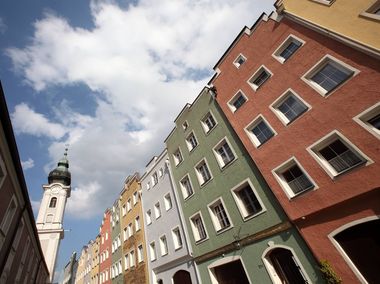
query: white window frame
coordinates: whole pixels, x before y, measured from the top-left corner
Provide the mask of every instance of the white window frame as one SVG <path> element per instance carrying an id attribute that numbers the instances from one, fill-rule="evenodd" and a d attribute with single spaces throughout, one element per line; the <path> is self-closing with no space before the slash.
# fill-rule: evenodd
<path id="1" fill-rule="evenodd" d="M 140 244 L 137 249 L 137 255 L 138 263 L 140 263 L 144 261 L 144 257 L 143 246 L 144 245 Z"/>
<path id="2" fill-rule="evenodd" d="M 182 163 L 184 159 L 183 156 L 182 152 L 179 146 L 175 151 L 174 150 L 173 157 L 174 163 L 176 167 Z M 176 154 L 178 151 L 181 157 L 181 161 L 179 161 L 178 156 L 177 158 Z"/>
<path id="3" fill-rule="evenodd" d="M 331 6 L 335 0 L 311 0 L 311 1 L 319 3 L 327 6 Z"/>
<path id="4" fill-rule="evenodd" d="M 305 44 L 305 41 L 301 39 L 293 34 L 289 34 L 287 38 L 281 43 L 277 49 L 273 52 L 272 57 L 274 58 L 282 64 L 283 64 L 288 60 L 296 53 L 298 52 L 301 47 Z M 296 51 L 287 59 L 284 58 L 279 55 L 288 47 L 291 42 L 299 42 L 300 44 L 300 45 Z"/>
<path id="5" fill-rule="evenodd" d="M 129 266 L 129 253 L 126 253 L 124 256 L 124 264 L 125 268 L 123 269 L 128 270 Z"/>
<path id="6" fill-rule="evenodd" d="M 240 109 L 245 104 L 248 102 L 248 98 L 240 88 L 234 95 L 227 103 L 228 106 L 232 113 L 234 113 Z M 235 107 L 234 104 L 240 96 L 243 96 L 245 99 L 245 101 L 243 105 L 242 105 L 238 108 Z"/>
<path id="7" fill-rule="evenodd" d="M 130 266 L 131 268 L 136 266 L 136 264 L 135 251 L 133 250 L 132 249 L 129 253 Z"/>
<path id="8" fill-rule="evenodd" d="M 0 225 L 0 235 L 5 238 L 6 234 L 7 235 L 10 228 L 13 222 L 13 220 L 17 211 L 18 207 L 18 203 L 15 195 L 12 195 L 12 196 L 8 204 L 7 209 L 5 212 L 5 214 L 2 219 Z M 15 208 L 14 206 L 13 212 L 10 212 L 10 208 L 12 203 L 14 203 Z"/>
<path id="9" fill-rule="evenodd" d="M 190 198 L 190 197 L 194 195 L 194 188 L 190 178 L 190 176 L 191 175 L 187 174 L 181 178 L 179 183 L 183 199 L 186 200 Z M 187 192 L 187 190 L 183 184 L 182 181 L 186 179 L 187 178 L 190 184 L 192 190 L 192 194 L 188 195 Z"/>
<path id="10" fill-rule="evenodd" d="M 200 122 L 205 134 L 208 135 L 216 128 L 218 124 L 217 120 L 216 120 L 214 115 L 210 109 L 203 117 Z M 213 119 L 215 123 L 214 127 L 210 129 L 206 123 L 205 124 L 205 120 L 207 120 L 208 116 L 211 116 Z"/>
<path id="11" fill-rule="evenodd" d="M 127 212 L 126 208 L 126 204 L 125 203 L 122 207 L 122 216 L 126 216 L 126 212 Z"/>
<path id="12" fill-rule="evenodd" d="M 236 185 L 232 188 L 230 190 L 233 197 L 238 208 L 243 221 L 247 221 L 262 214 L 266 212 L 267 210 L 261 198 L 253 184 L 249 178 L 247 178 Z M 247 213 L 243 203 L 238 195 L 238 192 L 246 186 L 248 184 L 254 194 L 260 205 L 262 209 L 258 212 L 254 214 L 250 215 Z"/>
<path id="13" fill-rule="evenodd" d="M 288 198 L 288 199 L 292 199 L 303 194 L 317 190 L 319 188 L 317 184 L 308 173 L 294 156 L 292 156 L 292 157 L 284 162 L 274 169 L 273 168 L 272 173 L 275 178 L 285 193 Z M 308 189 L 298 193 L 294 193 L 282 175 L 282 174 L 290 168 L 294 166 L 296 164 L 299 168 L 308 179 L 313 185 L 313 188 Z"/>
<path id="14" fill-rule="evenodd" d="M 273 73 L 266 67 L 267 66 L 261 65 L 255 72 L 248 80 L 247 82 L 252 88 L 255 92 L 264 85 L 267 81 L 273 77 Z M 259 76 L 262 72 L 263 71 L 264 71 L 269 74 L 269 78 L 266 79 L 262 84 L 258 85 L 254 84 L 253 81 L 255 81 Z"/>
<path id="15" fill-rule="evenodd" d="M 328 54 L 323 57 L 304 74 L 301 78 L 304 82 L 312 88 L 319 94 L 323 97 L 325 97 L 331 94 L 344 85 L 354 77 L 360 72 L 359 70 L 336 58 Z M 311 80 L 311 78 L 330 62 L 338 69 L 344 69 L 353 73 L 350 76 L 342 82 L 337 85 L 336 87 L 329 91 L 328 91 L 323 88 L 318 84 Z"/>
<path id="16" fill-rule="evenodd" d="M 354 121 L 356 122 L 368 131 L 377 138 L 380 139 L 380 130 L 377 129 L 367 121 L 379 114 L 380 114 L 380 102 L 379 102 L 374 105 L 368 108 L 353 118 Z"/>
<path id="17" fill-rule="evenodd" d="M 203 158 L 196 164 L 194 168 L 197 178 L 198 182 L 200 186 L 201 187 L 202 187 L 209 183 L 213 178 L 213 176 L 209 166 L 206 158 Z M 201 174 L 198 169 L 198 166 L 204 162 L 205 163 L 207 168 L 210 175 L 210 177 L 207 181 L 203 180 L 203 176 Z"/>
<path id="18" fill-rule="evenodd" d="M 188 129 L 189 125 L 186 119 L 182 124 L 182 127 L 185 132 L 187 129 Z"/>
<path id="19" fill-rule="evenodd" d="M 150 261 L 155 261 L 157 259 L 157 255 L 156 250 L 155 243 L 154 241 L 150 243 L 149 246 Z"/>
<path id="20" fill-rule="evenodd" d="M 156 219 L 160 218 L 161 216 L 162 215 L 160 202 L 158 202 L 160 201 L 156 202 L 154 206 L 155 218 Z"/>
<path id="21" fill-rule="evenodd" d="M 156 171 L 152 174 L 152 185 L 153 187 L 158 184 L 158 175 Z"/>
<path id="22" fill-rule="evenodd" d="M 182 248 L 183 247 L 183 243 L 181 231 L 179 227 L 179 225 L 171 230 L 172 232 L 172 237 L 175 251 L 176 250 L 178 250 Z M 177 231 L 178 233 L 178 234 L 176 233 Z"/>
<path id="23" fill-rule="evenodd" d="M 209 239 L 209 237 L 205 223 L 201 211 L 198 211 L 189 217 L 189 220 L 193 235 L 195 243 L 195 244 L 199 244 Z M 201 219 L 206 236 L 204 239 L 200 239 L 200 236 L 198 231 L 194 224 L 193 220 L 195 217 L 199 217 Z"/>
<path id="24" fill-rule="evenodd" d="M 207 206 L 209 213 L 211 219 L 216 233 L 217 235 L 229 230 L 233 228 L 234 226 L 232 220 L 230 216 L 223 200 L 222 197 L 219 197 L 213 201 L 207 205 Z M 221 227 L 217 216 L 213 209 L 214 206 L 218 204 L 221 204 L 227 217 L 228 221 L 231 224 L 228 226 L 223 228 Z"/>
<path id="25" fill-rule="evenodd" d="M 151 209 L 150 209 L 146 211 L 146 217 L 147 225 L 150 225 L 152 222 L 152 214 Z"/>
<path id="26" fill-rule="evenodd" d="M 239 69 L 247 60 L 247 59 L 241 52 L 235 59 L 233 62 L 234 66 Z M 243 59 L 243 63 L 239 63 L 240 58 L 241 59 Z"/>
<path id="27" fill-rule="evenodd" d="M 265 118 L 262 114 L 260 114 L 252 120 L 244 129 L 247 135 L 253 144 L 256 148 L 260 147 L 260 146 L 265 144 L 277 135 L 277 133 Z M 273 136 L 267 140 L 263 143 L 261 143 L 253 133 L 252 130 L 262 121 L 264 121 L 273 133 Z"/>
<path id="28" fill-rule="evenodd" d="M 173 200 L 172 200 L 170 192 L 168 192 L 168 193 L 164 195 L 164 200 L 165 210 L 168 211 L 173 207 Z"/>
<path id="29" fill-rule="evenodd" d="M 132 207 L 131 203 L 131 199 L 129 198 L 127 201 L 127 210 L 128 212 L 131 211 Z"/>
<path id="30" fill-rule="evenodd" d="M 133 230 L 132 223 L 129 223 L 128 226 L 128 238 L 130 238 L 133 234 Z"/>
<path id="31" fill-rule="evenodd" d="M 136 232 L 140 230 L 141 228 L 141 220 L 140 216 L 136 216 L 134 222 L 135 220 L 135 230 Z"/>
<path id="32" fill-rule="evenodd" d="M 292 123 L 298 119 L 306 113 L 312 109 L 312 106 L 305 101 L 301 96 L 296 93 L 293 89 L 289 88 L 276 99 L 270 106 L 270 108 L 283 124 L 286 126 Z M 292 96 L 299 102 L 307 107 L 307 108 L 304 112 L 300 114 L 295 118 L 291 121 L 277 108 L 290 96 Z"/>
<path id="33" fill-rule="evenodd" d="M 159 239 L 160 245 L 160 253 L 162 257 L 168 255 L 169 253 L 168 243 L 166 235 L 161 235 Z"/>
<path id="34" fill-rule="evenodd" d="M 198 147 L 199 143 L 198 138 L 196 136 L 194 131 L 191 131 L 186 137 L 185 141 L 189 152 L 191 153 Z M 189 141 L 190 136 L 193 136 L 196 142 L 196 144 L 193 148 L 193 146 Z"/>
<path id="35" fill-rule="evenodd" d="M 237 161 L 237 155 L 231 144 L 226 136 L 220 140 L 213 148 L 213 152 L 218 164 L 220 168 L 220 169 L 224 170 L 227 166 L 231 165 L 236 159 Z M 234 156 L 234 158 L 230 160 L 227 164 L 225 163 L 224 162 L 218 150 L 220 147 L 226 143 L 228 145 L 231 151 Z"/>
<path id="36" fill-rule="evenodd" d="M 133 194 L 133 206 L 135 206 L 137 204 L 138 200 L 138 193 L 136 190 Z"/>
<path id="37" fill-rule="evenodd" d="M 374 14 L 373 12 L 379 9 L 380 9 L 380 1 L 378 0 L 372 4 L 372 5 L 362 12 L 361 11 L 360 16 L 362 16 L 370 18 L 376 20 L 380 21 L 380 15 Z"/>
<path id="38" fill-rule="evenodd" d="M 6 178 L 7 174 L 7 173 L 4 161 L 2 156 L 0 153 L 0 168 L 3 174 L 2 178 L 1 176 L 0 179 L 0 190 Z"/>
<path id="39" fill-rule="evenodd" d="M 329 133 L 308 147 L 307 146 L 307 150 L 311 155 L 317 162 L 326 172 L 329 176 L 333 179 L 350 171 L 356 168 L 360 168 L 362 166 L 366 166 L 374 162 L 366 155 L 355 145 L 341 133 L 337 130 L 333 130 L 333 131 Z M 319 152 L 319 151 L 333 142 L 338 139 L 350 150 L 359 158 L 364 162 L 341 172 L 337 172 L 323 156 Z"/>
<path id="40" fill-rule="evenodd" d="M 158 174 L 159 172 L 159 177 L 162 178 L 164 174 L 164 172 L 163 168 L 160 168 Z"/>

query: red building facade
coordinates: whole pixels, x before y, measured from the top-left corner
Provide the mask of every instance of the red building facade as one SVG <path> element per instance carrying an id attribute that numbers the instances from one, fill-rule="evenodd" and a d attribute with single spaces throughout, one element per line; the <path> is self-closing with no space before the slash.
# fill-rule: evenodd
<path id="1" fill-rule="evenodd" d="M 0 85 L 0 173 L 0 283 L 46 283 L 49 279 L 49 272 L 43 254 L 38 236 L 30 201 L 13 132 L 11 123 L 1 84 Z"/>
<path id="2" fill-rule="evenodd" d="M 335 40 L 305 24 L 301 25 L 289 19 L 263 15 L 251 29 L 244 28 L 214 68 L 217 72 L 210 82 L 215 88 L 217 101 L 288 215 L 295 224 L 319 260 L 328 260 L 344 283 L 355 283 L 359 280 L 371 283 L 379 280 L 376 266 L 380 261 L 380 221 L 380 142 L 380 90 L 378 86 L 380 79 L 380 62 Z"/>
<path id="3" fill-rule="evenodd" d="M 99 270 L 99 284 L 106 283 L 111 283 L 111 278 L 110 269 L 112 265 L 112 257 L 111 253 L 112 253 L 111 249 L 112 245 L 111 230 L 111 220 L 110 222 L 111 214 L 110 209 L 107 209 L 104 214 L 104 215 L 100 229 L 100 240 L 99 253 L 100 257 Z"/>

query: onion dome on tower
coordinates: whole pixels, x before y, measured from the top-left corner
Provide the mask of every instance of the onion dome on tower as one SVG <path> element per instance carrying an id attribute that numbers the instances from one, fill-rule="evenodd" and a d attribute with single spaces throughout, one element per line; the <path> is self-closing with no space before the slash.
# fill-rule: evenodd
<path id="1" fill-rule="evenodd" d="M 65 150 L 64 157 L 58 162 L 58 166 L 48 174 L 48 180 L 49 184 L 56 183 L 60 183 L 68 187 L 71 183 L 71 174 L 68 169 L 69 167 L 69 162 L 67 158 L 67 149 L 68 151 L 67 147 Z"/>

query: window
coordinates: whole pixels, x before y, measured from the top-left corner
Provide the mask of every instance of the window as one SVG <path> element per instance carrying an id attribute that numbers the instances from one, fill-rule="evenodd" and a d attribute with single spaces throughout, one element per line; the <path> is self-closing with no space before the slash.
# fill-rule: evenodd
<path id="1" fill-rule="evenodd" d="M 194 194 L 193 189 L 188 175 L 187 175 L 180 181 L 180 185 L 182 193 L 184 199 L 186 199 Z"/>
<path id="2" fill-rule="evenodd" d="M 369 158 L 367 158 L 350 142 L 342 135 L 338 131 L 334 131 L 329 134 L 309 147 L 308 150 L 317 161 L 327 172 L 331 177 L 334 177 L 341 174 L 346 172 L 369 161 Z"/>
<path id="3" fill-rule="evenodd" d="M 161 215 L 160 203 L 158 201 L 155 205 L 155 218 L 158 219 Z"/>
<path id="4" fill-rule="evenodd" d="M 150 243 L 149 252 L 150 250 L 150 260 L 152 261 L 156 260 L 156 255 L 155 242 L 151 242 L 153 243 Z"/>
<path id="5" fill-rule="evenodd" d="M 208 206 L 209 208 L 210 215 L 214 225 L 216 232 L 220 232 L 230 227 L 231 227 L 231 223 L 227 213 L 221 199 L 219 199 L 212 204 Z"/>
<path id="6" fill-rule="evenodd" d="M 261 87 L 272 75 L 272 74 L 266 67 L 262 66 L 252 75 L 252 77 L 248 80 L 248 84 L 252 87 L 254 91 L 257 91 L 259 87 Z"/>
<path id="7" fill-rule="evenodd" d="M 129 198 L 127 201 L 127 210 L 128 212 L 131 211 L 131 201 Z"/>
<path id="8" fill-rule="evenodd" d="M 257 196 L 258 196 L 256 192 L 248 179 L 236 187 L 232 189 L 233 196 L 237 204 L 237 206 L 244 220 L 249 219 L 257 215 L 265 210 L 263 205 Z"/>
<path id="9" fill-rule="evenodd" d="M 199 183 L 201 186 L 203 185 L 210 180 L 211 180 L 212 177 L 206 162 L 206 160 L 202 160 L 196 167 L 196 171 Z"/>
<path id="10" fill-rule="evenodd" d="M 151 214 L 151 210 L 148 210 L 146 213 L 146 217 L 147 225 L 150 225 L 152 222 Z"/>
<path id="11" fill-rule="evenodd" d="M 122 207 L 122 215 L 125 216 L 127 211 L 126 209 L 126 205 L 125 203 Z"/>
<path id="12" fill-rule="evenodd" d="M 129 254 L 128 253 L 124 255 L 124 262 L 125 270 L 128 270 L 129 266 Z"/>
<path id="13" fill-rule="evenodd" d="M 265 143 L 266 142 L 275 135 L 275 134 L 274 130 L 270 127 L 268 122 L 265 120 L 263 116 L 260 115 L 254 119 L 245 129 L 246 132 L 249 137 L 255 146 L 258 147 Z"/>
<path id="14" fill-rule="evenodd" d="M 216 122 L 211 112 L 208 112 L 202 120 L 201 123 L 204 130 L 207 135 L 216 125 Z"/>
<path id="15" fill-rule="evenodd" d="M 133 231 L 132 224 L 131 222 L 128 226 L 128 237 L 131 237 L 133 235 Z"/>
<path id="16" fill-rule="evenodd" d="M 293 90 L 289 89 L 279 97 L 270 107 L 279 118 L 285 125 L 289 124 L 300 116 L 305 112 L 311 108 L 305 101 L 303 101 Z"/>
<path id="17" fill-rule="evenodd" d="M 235 112 L 248 100 L 244 93 L 240 90 L 231 98 L 231 100 L 227 103 L 232 112 Z"/>
<path id="18" fill-rule="evenodd" d="M 178 226 L 177 228 L 173 229 L 172 232 L 172 236 L 175 250 L 180 249 L 182 246 L 182 241 L 181 234 Z"/>
<path id="19" fill-rule="evenodd" d="M 163 168 L 160 168 L 159 173 L 159 177 L 162 177 L 164 173 Z"/>
<path id="20" fill-rule="evenodd" d="M 295 158 L 291 158 L 291 159 L 287 161 L 272 171 L 275 177 L 282 187 L 289 198 L 292 198 L 300 194 L 305 192 L 316 188 L 314 181 L 307 175 L 305 171 L 296 160 Z"/>
<path id="21" fill-rule="evenodd" d="M 138 263 L 142 262 L 144 259 L 143 250 L 143 246 L 142 244 L 138 246 L 138 252 L 137 250 L 138 256 Z"/>
<path id="22" fill-rule="evenodd" d="M 13 196 L 12 197 L 9 204 L 7 209 L 0 226 L 0 232 L 4 234 L 2 235 L 6 235 L 12 223 L 14 215 L 15 215 L 17 207 L 16 198 L 17 197 Z"/>
<path id="23" fill-rule="evenodd" d="M 380 102 L 377 103 L 364 111 L 354 118 L 354 120 L 376 137 L 380 140 Z"/>
<path id="24" fill-rule="evenodd" d="M 366 17 L 377 20 L 380 20 L 380 1 L 378 0 L 379 1 L 375 1 L 373 5 L 370 6 L 367 10 L 363 11 L 360 15 Z"/>
<path id="25" fill-rule="evenodd" d="M 300 39 L 293 35 L 289 35 L 287 39 L 279 46 L 273 54 L 272 56 L 276 59 L 281 63 L 283 63 L 291 57 L 304 43 L 304 41 Z"/>
<path id="26" fill-rule="evenodd" d="M 197 140 L 193 132 L 192 131 L 186 139 L 186 143 L 189 151 L 191 152 L 198 144 Z"/>
<path id="27" fill-rule="evenodd" d="M 138 192 L 137 191 L 133 193 L 133 205 L 137 205 L 136 204 L 138 201 Z"/>
<path id="28" fill-rule="evenodd" d="M 213 149 L 213 151 L 216 157 L 218 163 L 221 168 L 223 168 L 229 164 L 236 159 L 236 157 L 228 143 L 226 138 L 223 139 L 223 140 L 216 145 Z"/>
<path id="29" fill-rule="evenodd" d="M 130 251 L 129 257 L 130 263 L 130 267 L 134 267 L 135 265 L 135 253 L 133 249 L 132 251 Z"/>
<path id="30" fill-rule="evenodd" d="M 3 159 L 3 158 L 0 154 L 0 189 L 5 179 L 6 173 L 5 165 Z"/>
<path id="31" fill-rule="evenodd" d="M 189 126 L 187 121 L 185 121 L 182 125 L 184 131 L 187 130 L 188 126 Z"/>
<path id="32" fill-rule="evenodd" d="M 323 96 L 325 96 L 329 94 L 339 86 L 349 79 L 351 77 L 356 75 L 359 71 L 348 65 L 328 55 L 327 55 L 308 71 L 301 79 Z"/>
<path id="33" fill-rule="evenodd" d="M 140 230 L 141 226 L 140 228 L 140 218 L 138 215 L 135 219 L 135 230 L 136 232 Z"/>
<path id="34" fill-rule="evenodd" d="M 174 160 L 176 166 L 180 164 L 183 160 L 183 158 L 180 150 L 179 148 L 174 152 L 173 156 Z"/>
<path id="35" fill-rule="evenodd" d="M 149 181 L 146 185 L 147 190 L 149 190 L 151 186 L 150 187 L 150 183 Z"/>
<path id="36" fill-rule="evenodd" d="M 158 177 L 157 172 L 154 172 L 152 176 L 152 183 L 154 187 L 158 182 Z"/>
<path id="37" fill-rule="evenodd" d="M 164 202 L 166 211 L 170 210 L 172 207 L 172 202 L 171 198 L 170 193 L 169 193 L 165 195 L 164 198 Z"/>
<path id="38" fill-rule="evenodd" d="M 57 203 L 57 198 L 56 197 L 52 197 L 49 204 L 49 208 L 55 208 Z"/>
<path id="39" fill-rule="evenodd" d="M 237 58 L 234 60 L 233 64 L 238 68 L 240 68 L 241 65 L 245 63 L 246 59 L 246 57 L 241 54 L 239 54 Z"/>
<path id="40" fill-rule="evenodd" d="M 128 238 L 127 228 L 126 226 L 123 230 L 123 239 L 125 242 Z"/>
<path id="41" fill-rule="evenodd" d="M 200 242 L 206 239 L 207 238 L 207 234 L 204 226 L 202 218 L 200 213 L 197 213 L 197 214 L 191 217 L 190 222 L 191 220 L 191 225 L 194 237 L 196 243 Z"/>
<path id="42" fill-rule="evenodd" d="M 160 244 L 161 256 L 167 255 L 168 253 L 168 248 L 166 236 L 165 235 L 161 237 L 160 238 Z"/>

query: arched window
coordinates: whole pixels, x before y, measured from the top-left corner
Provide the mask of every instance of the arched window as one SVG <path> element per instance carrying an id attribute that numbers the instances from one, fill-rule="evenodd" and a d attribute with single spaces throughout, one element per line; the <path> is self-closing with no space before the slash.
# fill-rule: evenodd
<path id="1" fill-rule="evenodd" d="M 57 199 L 56 197 L 52 197 L 50 201 L 49 208 L 55 208 L 56 207 Z"/>
<path id="2" fill-rule="evenodd" d="M 286 247 L 280 246 L 271 246 L 264 252 L 263 257 L 264 263 L 268 271 L 273 283 L 298 284 L 311 283 L 304 270 L 301 264 L 291 249 Z"/>

